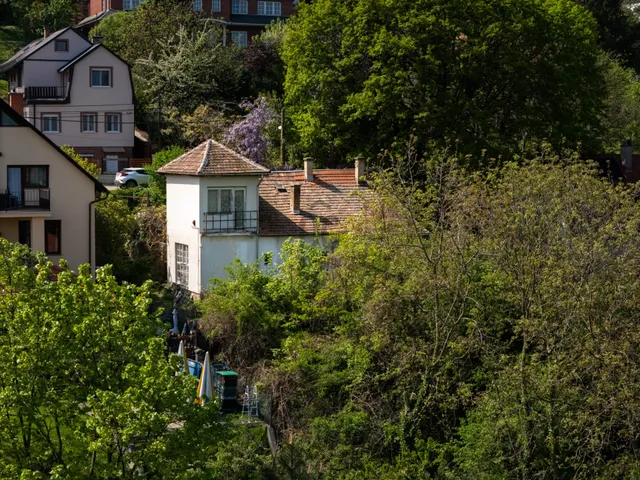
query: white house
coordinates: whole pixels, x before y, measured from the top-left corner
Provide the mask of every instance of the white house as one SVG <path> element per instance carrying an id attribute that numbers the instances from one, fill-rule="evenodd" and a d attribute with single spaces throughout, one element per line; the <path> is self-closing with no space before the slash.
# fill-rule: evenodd
<path id="1" fill-rule="evenodd" d="M 134 121 L 133 88 L 129 65 L 100 43 L 93 44 L 70 27 L 36 40 L 25 47 L 0 66 L 0 73 L 8 78 L 10 105 L 21 114 L 58 146 L 70 145 L 82 156 L 91 160 L 105 172 L 115 172 L 128 165 L 133 152 L 134 142 Z"/>
<path id="2" fill-rule="evenodd" d="M 364 161 L 358 161 L 356 169 L 333 170 L 329 169 L 313 170 L 311 159 L 305 159 L 305 169 L 301 171 L 272 172 L 216 142 L 210 139 L 164 166 L 159 171 L 167 176 L 167 226 L 168 242 L 167 251 L 168 281 L 182 285 L 196 295 L 205 292 L 211 278 L 223 278 L 226 274 L 224 269 L 235 257 L 246 263 L 257 261 L 265 252 L 272 252 L 274 260 L 278 258 L 282 244 L 291 237 L 313 241 L 317 236 L 338 231 L 346 218 L 360 213 L 362 209 L 361 199 L 351 192 L 367 189 L 358 181 L 364 174 Z"/>
<path id="3" fill-rule="evenodd" d="M 107 196 L 108 191 L 50 140 L 4 102 L 0 100 L 0 210 L 0 236 L 10 241 L 28 245 L 32 250 L 45 252 L 56 263 L 61 258 L 65 258 L 73 270 L 85 262 L 95 266 L 95 235 L 94 202 Z"/>

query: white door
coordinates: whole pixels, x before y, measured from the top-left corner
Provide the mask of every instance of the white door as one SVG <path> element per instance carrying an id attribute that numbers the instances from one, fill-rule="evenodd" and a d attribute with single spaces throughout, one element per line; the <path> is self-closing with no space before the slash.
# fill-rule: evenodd
<path id="1" fill-rule="evenodd" d="M 116 173 L 118 170 L 118 158 L 119 157 L 110 155 L 105 157 L 106 163 L 106 172 L 109 173 Z"/>

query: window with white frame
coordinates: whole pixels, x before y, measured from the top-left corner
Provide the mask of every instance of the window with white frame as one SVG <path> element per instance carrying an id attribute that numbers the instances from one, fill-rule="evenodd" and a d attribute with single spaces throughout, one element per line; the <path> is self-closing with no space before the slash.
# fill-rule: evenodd
<path id="1" fill-rule="evenodd" d="M 248 14 L 248 2 L 245 0 L 232 0 L 232 14 Z"/>
<path id="2" fill-rule="evenodd" d="M 250 220 L 247 216 L 246 207 L 246 188 L 209 188 L 207 194 L 207 210 L 205 230 L 213 232 L 241 230 L 245 227 L 245 219 Z"/>
<path id="3" fill-rule="evenodd" d="M 238 46 L 243 47 L 247 47 L 248 41 L 247 31 L 232 31 L 231 34 L 232 43 Z"/>
<path id="4" fill-rule="evenodd" d="M 137 8 L 144 0 L 123 0 L 123 10 L 133 10 Z"/>
<path id="5" fill-rule="evenodd" d="M 188 245 L 184 244 L 176 243 L 175 245 L 176 271 L 175 279 L 176 283 L 188 287 L 189 281 L 189 258 Z"/>
<path id="6" fill-rule="evenodd" d="M 275 16 L 281 16 L 281 2 L 265 1 L 258 1 L 258 15 Z"/>
<path id="7" fill-rule="evenodd" d="M 81 131 L 84 133 L 93 133 L 97 132 L 97 115 L 94 113 L 90 114 L 81 114 Z"/>
<path id="8" fill-rule="evenodd" d="M 42 114 L 42 133 L 60 133 L 60 114 Z"/>
<path id="9" fill-rule="evenodd" d="M 221 12 L 221 0 L 212 0 L 212 11 L 215 12 Z"/>
<path id="10" fill-rule="evenodd" d="M 91 87 L 95 88 L 108 87 L 112 86 L 111 78 L 112 76 L 112 72 L 111 68 L 91 68 L 90 71 L 91 75 L 90 76 Z"/>
<path id="11" fill-rule="evenodd" d="M 106 113 L 105 116 L 105 129 L 107 133 L 121 133 L 121 113 Z"/>
<path id="12" fill-rule="evenodd" d="M 202 11 L 202 0 L 193 0 L 193 7 L 195 11 Z"/>

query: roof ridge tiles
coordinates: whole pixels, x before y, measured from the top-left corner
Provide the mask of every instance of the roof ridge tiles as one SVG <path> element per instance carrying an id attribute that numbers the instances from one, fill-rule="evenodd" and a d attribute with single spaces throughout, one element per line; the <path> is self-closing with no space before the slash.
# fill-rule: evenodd
<path id="1" fill-rule="evenodd" d="M 208 166 L 209 162 L 209 156 L 211 148 L 212 142 L 211 138 L 206 141 L 205 153 L 204 151 L 202 162 L 198 170 L 198 174 L 201 175 L 206 167 Z"/>

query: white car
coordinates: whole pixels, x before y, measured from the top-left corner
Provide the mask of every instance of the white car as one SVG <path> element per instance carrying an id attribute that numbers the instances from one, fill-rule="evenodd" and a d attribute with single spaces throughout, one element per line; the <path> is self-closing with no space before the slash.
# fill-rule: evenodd
<path id="1" fill-rule="evenodd" d="M 117 173 L 114 182 L 116 186 L 122 187 L 131 188 L 135 187 L 139 185 L 147 185 L 149 181 L 149 176 L 147 172 L 142 168 L 125 168 L 125 169 Z"/>

